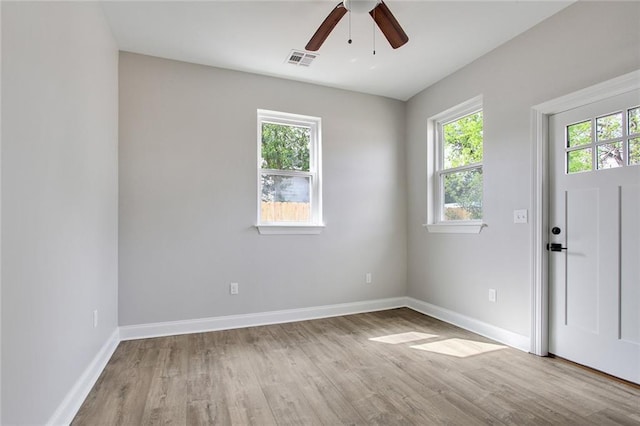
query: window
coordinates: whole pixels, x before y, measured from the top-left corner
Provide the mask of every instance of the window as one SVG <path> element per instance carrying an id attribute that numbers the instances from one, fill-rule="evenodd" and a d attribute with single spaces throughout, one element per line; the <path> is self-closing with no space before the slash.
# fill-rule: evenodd
<path id="1" fill-rule="evenodd" d="M 322 226 L 321 205 L 320 140 L 320 118 L 263 110 L 258 110 L 258 230 L 262 233 L 319 233 Z"/>
<path id="2" fill-rule="evenodd" d="M 428 228 L 430 232 L 479 232 L 482 227 L 483 209 L 483 121 L 482 98 L 476 98 L 442 113 L 430 120 L 432 134 L 429 152 L 433 160 L 429 172 L 430 177 L 429 194 L 430 207 Z"/>
<path id="3" fill-rule="evenodd" d="M 640 164 L 640 105 L 625 110 L 612 113 L 569 125 L 566 128 L 566 141 L 565 145 L 566 163 L 566 173 L 570 174 L 630 166 Z"/>

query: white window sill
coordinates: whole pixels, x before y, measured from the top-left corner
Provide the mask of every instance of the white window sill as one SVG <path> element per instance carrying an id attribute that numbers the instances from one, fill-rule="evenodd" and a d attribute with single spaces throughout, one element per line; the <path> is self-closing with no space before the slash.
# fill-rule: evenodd
<path id="1" fill-rule="evenodd" d="M 261 235 L 316 235 L 321 233 L 326 225 L 255 225 Z"/>
<path id="2" fill-rule="evenodd" d="M 480 222 L 466 222 L 462 223 L 448 223 L 426 224 L 422 225 L 431 233 L 454 233 L 475 234 L 479 234 L 483 228 L 487 226 L 487 224 Z"/>

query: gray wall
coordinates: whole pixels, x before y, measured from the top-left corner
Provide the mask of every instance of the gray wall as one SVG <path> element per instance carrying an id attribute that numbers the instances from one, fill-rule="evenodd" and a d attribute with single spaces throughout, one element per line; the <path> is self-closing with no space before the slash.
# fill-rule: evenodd
<path id="1" fill-rule="evenodd" d="M 403 296 L 406 291 L 405 103 L 395 100 L 266 77 L 121 52 L 120 59 L 120 144 L 119 325 L 128 325 L 259 312 Z M 256 114 L 258 108 L 322 117 L 325 230 L 319 235 L 303 236 L 259 235 L 255 229 L 257 205 L 257 165 Z M 231 281 L 240 283 L 239 296 L 229 296 L 228 287 Z M 373 284 L 365 284 L 365 272 L 373 273 Z"/>
<path id="2" fill-rule="evenodd" d="M 532 191 L 531 106 L 640 68 L 640 2 L 580 2 L 570 7 L 415 96 L 407 103 L 408 231 L 408 295 L 456 312 L 526 336 L 530 334 L 531 248 L 531 225 L 513 225 L 513 209 L 531 209 Z M 426 222 L 426 164 L 427 118 L 479 94 L 484 95 L 484 159 L 485 220 L 488 225 L 479 235 L 430 234 L 420 225 Z M 498 302 L 493 304 L 488 301 L 488 288 L 498 289 Z"/>
<path id="3" fill-rule="evenodd" d="M 117 49 L 97 3 L 2 3 L 2 258 L 2 424 L 44 424 L 50 417 L 117 326 Z M 99 310 L 99 328 L 93 329 L 92 314 L 94 309 Z"/>
<path id="4" fill-rule="evenodd" d="M 639 68 L 640 3 L 578 3 L 412 98 L 408 103 L 305 84 L 124 53 L 120 55 L 120 84 L 118 92 L 118 54 L 98 5 L 91 3 L 2 3 L 1 303 L 2 423 L 45 423 L 118 324 L 125 325 L 277 310 L 408 295 L 524 335 L 529 335 L 531 226 L 512 224 L 512 210 L 531 207 L 530 106 Z M 260 108 L 318 116 L 323 118 L 324 198 L 326 229 L 318 236 L 260 236 L 256 230 L 256 111 Z M 426 118 L 479 94 L 485 99 L 485 218 L 489 226 L 479 235 L 428 234 L 420 225 L 426 221 Z M 487 288 L 498 288 L 498 304 L 487 302 Z M 230 281 L 240 282 L 240 295 L 227 295 Z M 92 329 L 92 310 L 100 311 L 100 327 Z M 118 93 L 120 105 L 120 152 L 118 157 Z M 364 284 L 364 273 L 373 272 L 373 284 Z"/>

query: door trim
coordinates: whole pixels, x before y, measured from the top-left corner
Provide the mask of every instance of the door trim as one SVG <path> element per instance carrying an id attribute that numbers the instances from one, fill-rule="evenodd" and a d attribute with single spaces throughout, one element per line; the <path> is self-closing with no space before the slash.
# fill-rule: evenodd
<path id="1" fill-rule="evenodd" d="M 595 102 L 633 90 L 640 89 L 640 69 L 595 85 L 545 102 L 531 107 L 531 133 L 533 166 L 532 171 L 532 190 L 531 209 L 533 213 L 531 232 L 532 247 L 531 256 L 531 343 L 530 352 L 540 356 L 548 356 L 548 342 L 549 338 L 548 323 L 548 270 L 546 246 L 549 208 L 548 137 L 548 120 L 551 115 Z"/>

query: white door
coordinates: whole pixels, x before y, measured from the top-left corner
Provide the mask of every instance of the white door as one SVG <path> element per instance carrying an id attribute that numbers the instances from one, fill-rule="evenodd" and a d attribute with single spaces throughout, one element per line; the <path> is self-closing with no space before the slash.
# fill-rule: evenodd
<path id="1" fill-rule="evenodd" d="M 556 355 L 636 383 L 640 383 L 640 90 L 627 93 L 551 116 L 549 123 L 550 154 L 549 265 L 549 304 L 550 326 L 549 352 Z"/>

